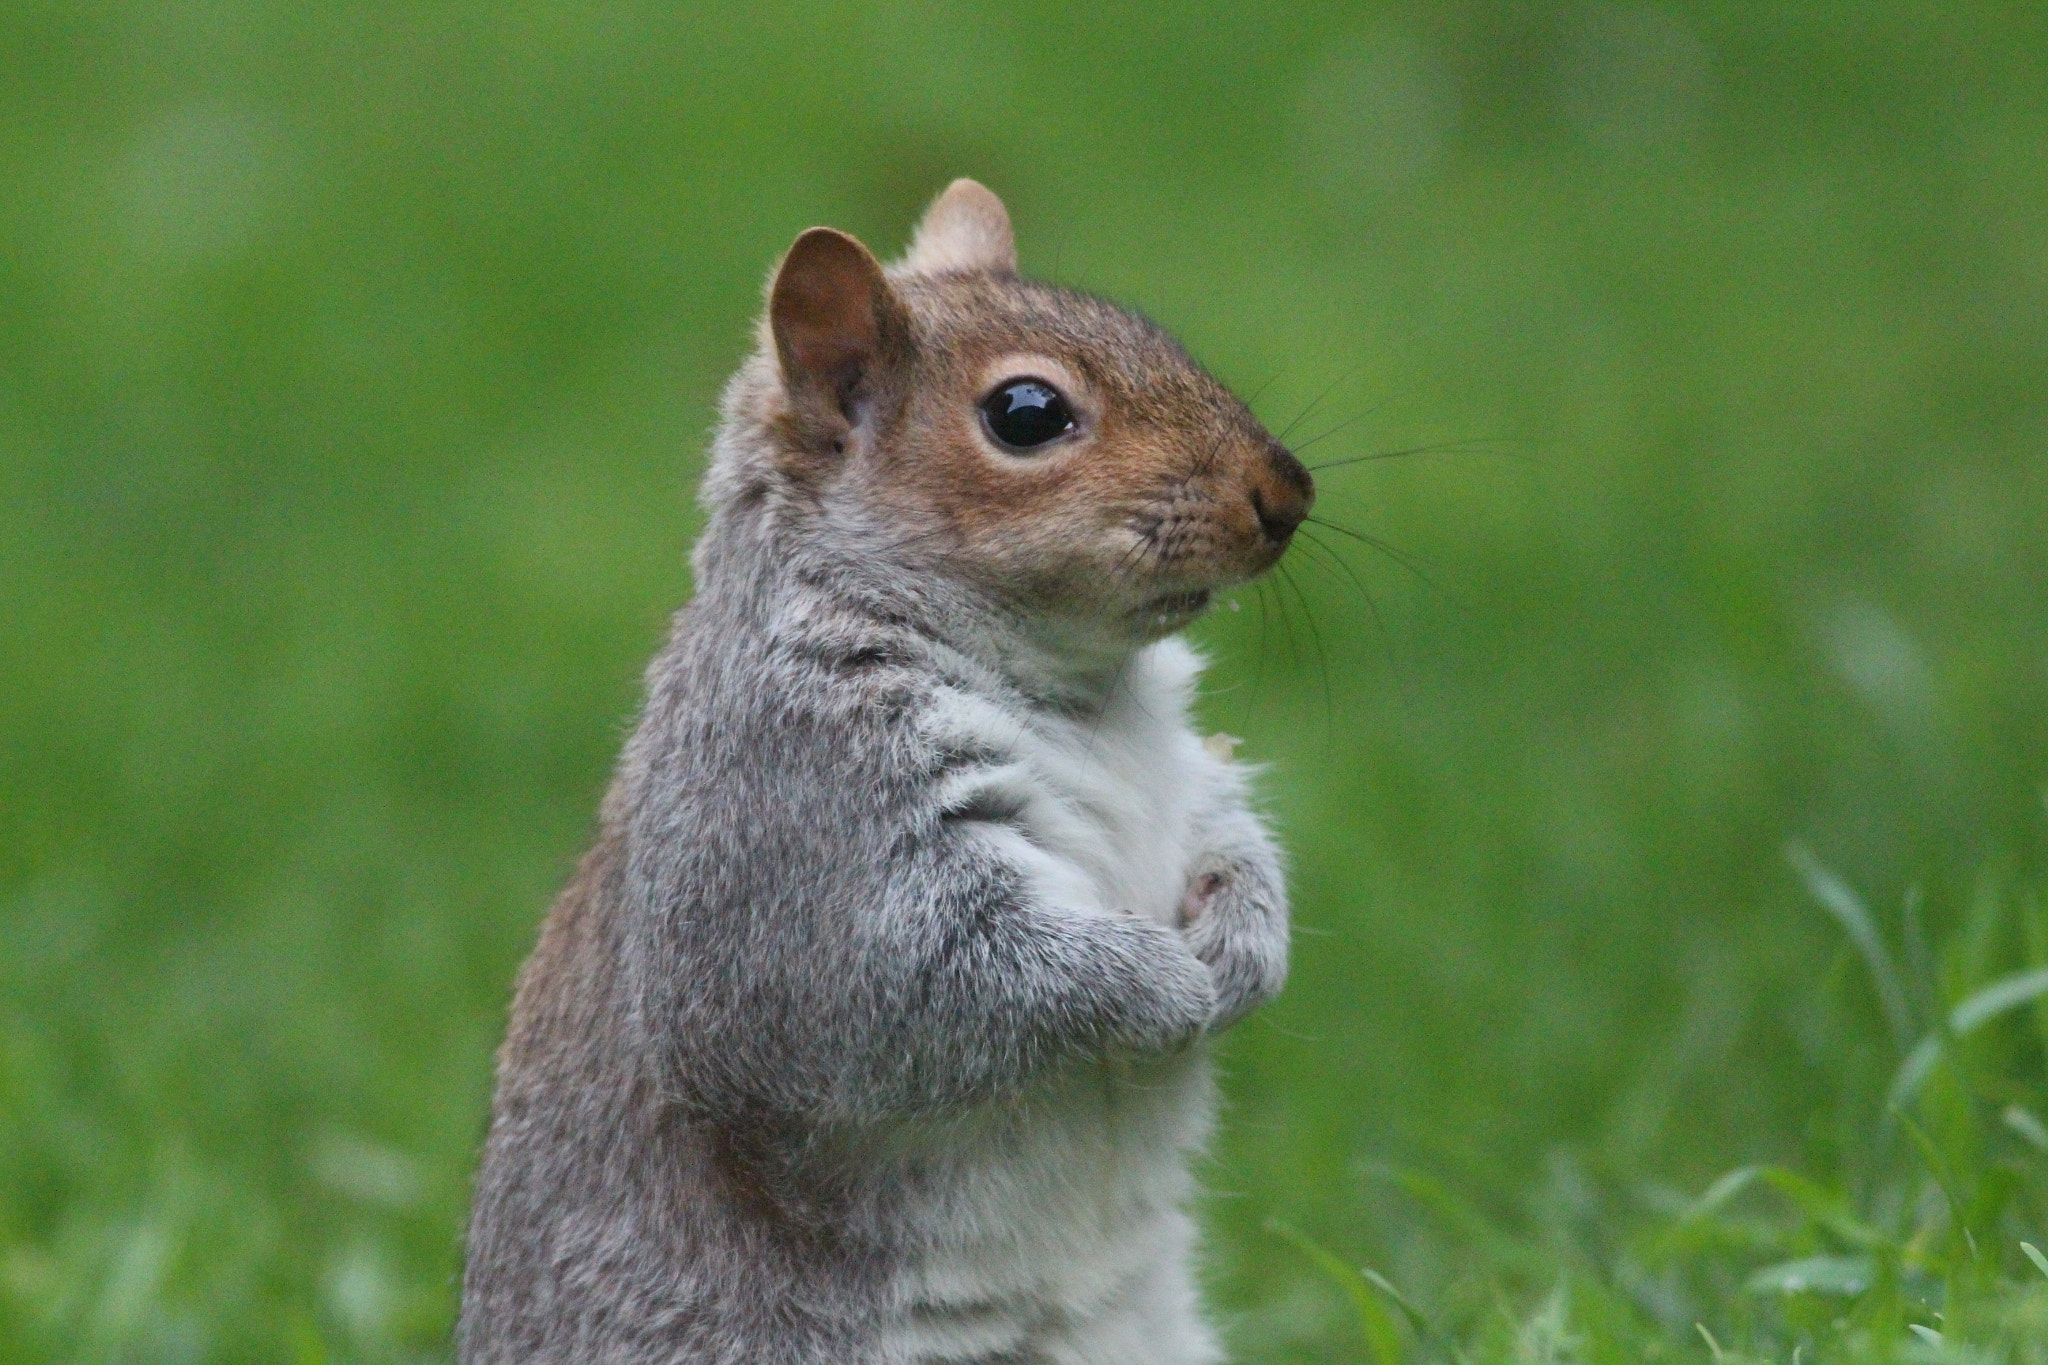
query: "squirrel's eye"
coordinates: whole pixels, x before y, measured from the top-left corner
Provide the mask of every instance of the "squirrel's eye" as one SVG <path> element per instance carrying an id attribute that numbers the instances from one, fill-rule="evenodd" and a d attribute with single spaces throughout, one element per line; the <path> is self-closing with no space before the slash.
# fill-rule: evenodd
<path id="1" fill-rule="evenodd" d="M 1040 380 L 1027 378 L 1004 381 L 979 404 L 988 431 L 999 443 L 1013 450 L 1029 450 L 1046 444 L 1073 429 L 1075 423 L 1072 411 L 1064 397 L 1050 385 Z"/>

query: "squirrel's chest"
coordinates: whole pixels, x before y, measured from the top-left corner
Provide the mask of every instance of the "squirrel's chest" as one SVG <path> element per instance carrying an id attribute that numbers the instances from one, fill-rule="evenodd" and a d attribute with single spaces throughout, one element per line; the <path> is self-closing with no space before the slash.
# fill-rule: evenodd
<path id="1" fill-rule="evenodd" d="M 1070 859 L 1095 881 L 1107 907 L 1171 923 L 1177 913 L 1195 848 L 1195 797 L 1201 786 L 1199 741 L 1184 728 L 1151 723 L 1117 725 L 1113 715 L 1101 727 L 1078 723 L 1038 728 L 1021 753 L 1048 802 L 1057 803 L 1066 819 L 1041 821 L 1035 833 L 1050 851 Z"/>
<path id="2" fill-rule="evenodd" d="M 1087 717 L 1010 709 L 987 698 L 954 692 L 933 708 L 927 719 L 934 743 L 991 754 L 990 764 L 967 777 L 952 804 L 996 810 L 1039 854 L 1049 855 L 1084 884 L 1062 875 L 1056 898 L 1073 909 L 1096 908 L 1175 924 L 1193 861 L 1205 850 L 1205 820 L 1236 791 L 1228 766 L 1205 750 L 1188 719 L 1188 701 L 1199 662 L 1183 642 L 1170 639 L 1135 656 L 1110 706 Z"/>

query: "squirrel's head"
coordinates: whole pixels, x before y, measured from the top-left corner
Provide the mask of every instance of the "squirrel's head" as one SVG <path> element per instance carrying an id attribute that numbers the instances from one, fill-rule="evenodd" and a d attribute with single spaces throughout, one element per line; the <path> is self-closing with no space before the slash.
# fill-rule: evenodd
<path id="1" fill-rule="evenodd" d="M 949 186 L 928 209 L 905 259 L 885 269 L 856 238 L 824 227 L 802 233 L 779 265 L 770 287 L 760 352 L 728 393 L 727 430 L 709 494 L 717 502 L 765 496 L 909 569 L 941 571 L 1019 612 L 1130 640 L 1157 638 L 1199 616 L 1214 591 L 1251 579 L 1277 562 L 1314 500 L 1310 473 L 1229 391 L 1147 318 L 1090 296 L 1019 279 L 1009 214 L 994 193 L 964 178 Z"/>

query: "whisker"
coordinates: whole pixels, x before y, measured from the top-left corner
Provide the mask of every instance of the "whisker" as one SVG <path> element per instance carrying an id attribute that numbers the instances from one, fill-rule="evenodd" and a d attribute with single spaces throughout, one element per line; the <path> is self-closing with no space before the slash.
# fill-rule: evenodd
<path id="1" fill-rule="evenodd" d="M 1431 576 L 1418 566 L 1405 554 L 1381 539 L 1319 517 L 1309 516 L 1306 521 L 1351 538 L 1380 552 L 1415 576 L 1418 580 L 1449 601 L 1457 605 L 1458 599 L 1440 586 Z"/>
<path id="2" fill-rule="evenodd" d="M 880 556 L 888 556 L 921 542 L 937 539 L 953 533 L 955 528 L 948 526 L 939 526 L 907 536 L 885 545 L 875 548 L 874 553 Z"/>
<path id="3" fill-rule="evenodd" d="M 1277 434 L 1276 438 L 1284 444 L 1287 435 L 1304 420 L 1311 416 L 1336 389 L 1362 372 L 1363 367 L 1357 367 L 1341 376 L 1318 393 L 1304 409 Z"/>
<path id="4" fill-rule="evenodd" d="M 1285 563 L 1276 563 L 1274 567 L 1284 584 L 1294 592 L 1303 610 L 1305 626 L 1315 649 L 1322 686 L 1325 715 L 1324 727 L 1326 744 L 1334 739 L 1334 706 L 1327 652 L 1314 619 L 1312 605 L 1298 582 L 1288 571 Z"/>
<path id="5" fill-rule="evenodd" d="M 1226 436 L 1224 432 L 1220 430 L 1212 436 L 1209 447 L 1197 465 L 1195 472 L 1197 476 L 1206 473 L 1211 463 L 1220 452 Z"/>
<path id="6" fill-rule="evenodd" d="M 1291 448 L 1296 455 L 1330 436 L 1347 429 L 1372 416 L 1385 407 L 1387 400 L 1383 400 L 1348 418 L 1343 420 Z"/>
<path id="7" fill-rule="evenodd" d="M 1120 578 L 1147 548 L 1151 541 L 1149 536 L 1141 533 L 1135 537 L 1133 542 L 1111 567 L 1110 575 L 1113 579 Z"/>
<path id="8" fill-rule="evenodd" d="M 1333 563 L 1363 600 L 1374 631 L 1381 644 L 1383 666 L 1406 700 L 1406 690 L 1394 665 L 1396 657 L 1395 642 L 1376 598 L 1350 563 L 1305 526 L 1298 530 L 1303 549 L 1313 551 L 1309 561 L 1324 567 Z"/>
<path id="9" fill-rule="evenodd" d="M 1304 1033 L 1285 1027 L 1275 1021 L 1271 1010 L 1255 1012 L 1250 1018 L 1261 1026 L 1293 1041 L 1311 1044 L 1320 1044 L 1329 1041 L 1328 1037 Z M 1297 933 L 1300 927 L 1295 925 Z"/>
<path id="10" fill-rule="evenodd" d="M 1282 635 L 1286 643 L 1290 668 L 1299 668 L 1300 660 L 1298 644 L 1284 593 L 1276 586 L 1273 590 L 1273 598 L 1281 626 Z"/>
<path id="11" fill-rule="evenodd" d="M 1333 564 L 1345 575 L 1352 587 L 1369 600 L 1372 596 L 1363 581 L 1347 561 L 1333 551 L 1327 543 L 1316 537 L 1304 526 L 1297 531 L 1302 549 L 1310 554 L 1311 562 L 1326 566 Z"/>
<path id="12" fill-rule="evenodd" d="M 1516 443 L 1513 438 L 1487 438 L 1420 445 L 1396 450 L 1373 452 L 1327 461 L 1308 467 L 1312 473 L 1361 463 L 1435 454 L 1462 453 L 1493 455 L 1505 458 L 1532 459 L 1526 452 L 1498 447 Z"/>
<path id="13" fill-rule="evenodd" d="M 1267 664 L 1267 643 L 1269 631 L 1269 617 L 1265 596 L 1265 585 L 1263 581 L 1253 581 L 1254 599 L 1259 613 L 1259 632 L 1255 652 L 1256 664 L 1250 688 L 1246 695 L 1245 707 L 1240 717 L 1240 725 L 1251 730 L 1255 709 L 1262 694 L 1262 686 Z"/>
<path id="14" fill-rule="evenodd" d="M 1250 409 L 1254 408 L 1261 397 L 1280 377 L 1280 372 L 1276 371 L 1260 384 L 1256 390 L 1247 398 L 1243 400 L 1246 408 Z"/>
<path id="15" fill-rule="evenodd" d="M 1108 686 L 1100 709 L 1090 730 L 1086 752 L 1092 753 L 1109 710 L 1115 699 L 1117 688 L 1122 684 L 1126 670 L 1131 660 L 1136 655 L 1134 651 L 1125 654 L 1119 661 Z"/>

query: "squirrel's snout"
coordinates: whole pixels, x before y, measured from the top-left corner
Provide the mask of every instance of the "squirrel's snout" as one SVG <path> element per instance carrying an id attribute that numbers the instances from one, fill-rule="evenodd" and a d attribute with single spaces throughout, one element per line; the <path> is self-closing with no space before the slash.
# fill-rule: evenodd
<path id="1" fill-rule="evenodd" d="M 1293 454 L 1276 441 L 1269 448 L 1265 467 L 1253 479 L 1250 495 L 1253 508 L 1264 535 L 1277 546 L 1284 546 L 1307 516 L 1314 500 L 1314 483 L 1308 471 Z"/>

